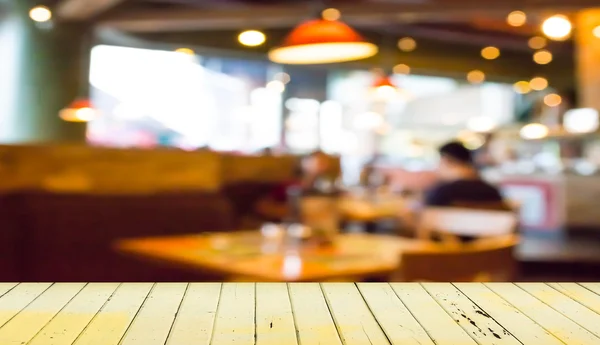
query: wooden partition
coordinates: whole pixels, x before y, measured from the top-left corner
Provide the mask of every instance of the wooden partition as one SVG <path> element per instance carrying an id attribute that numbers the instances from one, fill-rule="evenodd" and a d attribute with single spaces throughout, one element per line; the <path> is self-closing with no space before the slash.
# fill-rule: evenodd
<path id="1" fill-rule="evenodd" d="M 164 191 L 193 191 L 214 192 L 219 190 L 225 185 L 243 182 L 264 182 L 269 183 L 289 180 L 292 176 L 299 157 L 293 156 L 242 156 L 203 151 L 192 152 L 170 149 L 141 150 L 137 149 L 115 149 L 81 146 L 0 146 L 0 191 L 31 189 L 39 189 L 57 192 L 79 192 L 88 193 L 129 194 L 152 193 Z"/>

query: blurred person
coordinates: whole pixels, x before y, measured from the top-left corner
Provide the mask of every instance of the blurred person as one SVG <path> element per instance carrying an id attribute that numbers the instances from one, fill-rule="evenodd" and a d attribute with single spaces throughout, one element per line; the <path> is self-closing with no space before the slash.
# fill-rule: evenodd
<path id="1" fill-rule="evenodd" d="M 437 172 L 440 182 L 428 191 L 427 191 L 424 202 L 426 206 L 445 207 L 460 207 L 469 206 L 485 208 L 487 204 L 495 208 L 504 208 L 504 200 L 500 192 L 497 188 L 481 179 L 479 172 L 475 164 L 473 153 L 459 142 L 451 142 L 442 146 L 439 150 L 440 160 Z"/>
<path id="2" fill-rule="evenodd" d="M 255 211 L 263 218 L 269 221 L 280 222 L 289 217 L 290 209 L 288 202 L 288 191 L 292 188 L 298 188 L 305 191 L 318 188 L 318 184 L 322 179 L 327 179 L 330 171 L 330 164 L 329 157 L 320 151 L 316 151 L 302 158 L 296 168 L 292 179 L 277 186 L 266 196 L 257 202 Z"/>

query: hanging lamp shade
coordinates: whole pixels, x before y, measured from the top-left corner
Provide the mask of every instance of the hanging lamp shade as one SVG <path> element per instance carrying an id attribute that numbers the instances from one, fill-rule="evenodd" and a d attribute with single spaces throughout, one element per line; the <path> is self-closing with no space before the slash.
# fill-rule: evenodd
<path id="1" fill-rule="evenodd" d="M 398 94 L 399 89 L 393 82 L 390 76 L 385 75 L 381 75 L 376 78 L 372 87 L 372 92 L 377 99 L 384 100 L 389 100 L 395 98 Z"/>
<path id="2" fill-rule="evenodd" d="M 59 112 L 59 117 L 65 121 L 70 122 L 88 122 L 96 118 L 99 113 L 93 106 L 89 100 L 85 99 L 77 99 Z"/>
<path id="3" fill-rule="evenodd" d="M 391 87 L 396 88 L 396 86 L 392 81 L 390 77 L 385 75 L 382 75 L 376 79 L 373 86 L 374 88 L 385 87 Z"/>
<path id="4" fill-rule="evenodd" d="M 334 20 L 314 19 L 301 24 L 294 29 L 287 37 L 281 46 L 273 49 L 269 53 L 269 59 L 275 63 L 300 65 L 303 64 L 323 64 L 344 62 L 358 60 L 370 57 L 378 53 L 378 46 L 368 42 L 359 34 L 347 25 L 339 21 Z"/>

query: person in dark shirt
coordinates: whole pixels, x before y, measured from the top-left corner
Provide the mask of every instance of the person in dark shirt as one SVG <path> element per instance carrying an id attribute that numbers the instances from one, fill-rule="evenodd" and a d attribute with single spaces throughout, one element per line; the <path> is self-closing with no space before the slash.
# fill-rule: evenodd
<path id="1" fill-rule="evenodd" d="M 442 146 L 439 150 L 440 158 L 438 173 L 441 181 L 432 188 L 426 193 L 425 202 L 425 206 L 446 207 L 472 207 L 485 208 L 486 204 L 493 208 L 501 208 L 504 203 L 503 197 L 497 188 L 481 179 L 478 171 L 474 163 L 472 152 L 468 149 L 458 142 L 452 142 Z"/>

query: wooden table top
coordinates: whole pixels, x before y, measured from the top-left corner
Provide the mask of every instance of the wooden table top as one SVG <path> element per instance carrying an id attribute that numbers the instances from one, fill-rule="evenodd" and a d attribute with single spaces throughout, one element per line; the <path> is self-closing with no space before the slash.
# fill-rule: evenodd
<path id="1" fill-rule="evenodd" d="M 398 268 L 401 250 L 431 247 L 432 243 L 390 236 L 363 234 L 339 234 L 333 247 L 304 246 L 295 252 L 287 252 L 268 247 L 275 244 L 266 242 L 258 231 L 241 231 L 231 233 L 191 235 L 187 236 L 161 237 L 121 240 L 114 247 L 120 252 L 133 255 L 137 257 L 194 269 L 203 269 L 244 280 L 269 282 L 320 281 L 336 279 L 354 281 L 364 277 L 388 274 Z"/>
<path id="2" fill-rule="evenodd" d="M 0 283 L 0 344 L 55 345 L 291 345 L 384 345 L 391 344 L 450 345 L 467 344 L 584 345 L 600 344 L 600 283 L 522 283 L 461 284 L 439 283 L 288 283 L 56 283 Z"/>

